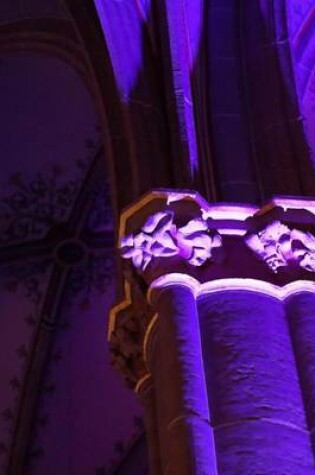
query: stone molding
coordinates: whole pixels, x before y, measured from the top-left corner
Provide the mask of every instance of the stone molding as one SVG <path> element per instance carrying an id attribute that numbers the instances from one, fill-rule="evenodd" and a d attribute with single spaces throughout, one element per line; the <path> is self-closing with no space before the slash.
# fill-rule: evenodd
<path id="1" fill-rule="evenodd" d="M 275 285 L 261 280 L 255 279 L 232 278 L 222 279 L 217 279 L 213 281 L 202 283 L 188 275 L 176 273 L 172 273 L 161 277 L 152 282 L 148 291 L 147 298 L 150 303 L 154 303 L 155 294 L 162 291 L 167 288 L 173 286 L 185 286 L 192 290 L 196 300 L 212 293 L 235 291 L 243 290 L 247 292 L 253 292 L 266 295 L 276 299 L 284 301 L 288 298 L 296 294 L 303 292 L 307 292 L 315 294 L 315 282 L 306 280 L 298 280 L 282 286 Z"/>

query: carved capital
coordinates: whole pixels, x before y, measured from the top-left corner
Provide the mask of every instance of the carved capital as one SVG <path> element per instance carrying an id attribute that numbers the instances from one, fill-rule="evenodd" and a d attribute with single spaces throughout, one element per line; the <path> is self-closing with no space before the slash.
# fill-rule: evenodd
<path id="1" fill-rule="evenodd" d="M 181 226 L 175 224 L 176 219 L 173 211 L 168 210 L 155 213 L 148 217 L 138 232 L 129 234 L 121 238 L 120 245 L 121 254 L 123 258 L 132 260 L 133 265 L 143 272 L 154 259 L 178 256 L 192 266 L 201 266 L 212 258 L 212 250 L 221 246 L 222 244 L 221 236 L 215 231 L 208 228 L 207 220 L 202 217 L 198 217 L 190 220 Z"/>
<path id="2" fill-rule="evenodd" d="M 262 259 L 266 262 L 273 272 L 278 272 L 279 268 L 291 265 L 297 265 L 310 272 L 315 272 L 315 236 L 309 232 L 296 229 L 291 229 L 286 225 L 279 221 L 273 221 L 255 234 L 249 235 L 246 239 L 247 245 Z"/>
<path id="3" fill-rule="evenodd" d="M 287 285 L 315 281 L 315 201 L 298 198 L 276 198 L 261 208 L 249 205 L 208 203 L 196 192 L 152 191 L 123 212 L 120 221 L 118 248 L 122 258 L 125 281 L 125 299 L 113 308 L 110 315 L 109 338 L 113 364 L 122 372 L 128 385 L 135 388 L 146 378 L 149 372 L 145 361 L 144 348 L 153 335 L 156 321 L 153 300 L 151 305 L 147 300 L 147 291 L 158 282 L 168 283 L 171 274 L 179 284 L 197 282 L 201 289 L 211 290 L 214 284 L 224 281 L 226 286 L 229 282 L 260 282 L 262 286 L 282 288 Z"/>

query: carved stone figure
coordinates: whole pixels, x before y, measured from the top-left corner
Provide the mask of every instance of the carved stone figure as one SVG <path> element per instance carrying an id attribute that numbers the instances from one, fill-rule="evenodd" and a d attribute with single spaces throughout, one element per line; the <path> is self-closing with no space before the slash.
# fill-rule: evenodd
<path id="1" fill-rule="evenodd" d="M 273 272 L 278 272 L 279 268 L 287 266 L 291 263 L 297 264 L 308 271 L 315 272 L 315 238 L 311 233 L 289 228 L 279 221 L 275 221 L 267 226 L 256 234 L 250 235 L 246 240 L 247 245 L 255 252 L 266 262 Z"/>
<path id="2" fill-rule="evenodd" d="M 134 266 L 143 272 L 151 262 L 154 257 L 169 257 L 177 255 L 184 259 L 190 264 L 194 266 L 200 266 L 212 257 L 212 249 L 222 245 L 221 236 L 217 233 L 209 235 L 207 222 L 201 218 L 192 219 L 185 225 L 179 228 L 174 223 L 174 213 L 171 211 L 159 212 L 150 216 L 137 234 L 129 234 L 121 240 L 120 247 L 122 257 L 126 259 L 132 259 Z"/>

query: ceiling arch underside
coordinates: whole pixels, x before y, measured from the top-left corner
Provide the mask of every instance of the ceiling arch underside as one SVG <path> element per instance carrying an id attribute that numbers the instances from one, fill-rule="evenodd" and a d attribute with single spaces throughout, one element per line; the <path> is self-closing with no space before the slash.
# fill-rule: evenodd
<path id="1" fill-rule="evenodd" d="M 289 0 L 287 11 L 291 47 L 296 83 L 297 90 L 301 113 L 301 119 L 303 122 L 305 131 L 313 162 L 315 165 L 315 84 L 314 80 L 315 76 L 315 4 L 314 0 L 303 1 Z"/>
<path id="2" fill-rule="evenodd" d="M 84 52 L 78 43 L 77 36 L 71 24 L 68 20 L 46 19 L 40 19 L 18 19 L 11 23 L 0 24 L 0 51 L 3 52 L 25 52 L 29 51 L 41 53 L 62 59 L 80 74 L 89 89 L 93 92 L 91 84 L 88 61 Z"/>
<path id="3" fill-rule="evenodd" d="M 293 195 L 314 195 L 314 167 L 311 160 L 301 121 L 290 49 L 287 21 L 287 4 L 285 0 L 238 2 L 223 0 L 182 2 L 178 0 L 115 2 L 95 1 L 96 12 L 91 10 L 91 2 L 86 0 L 78 6 L 74 0 L 66 0 L 90 56 L 103 98 L 104 109 L 107 113 L 107 124 L 113 152 L 113 172 L 119 210 L 150 188 L 167 187 L 198 189 L 210 201 L 261 202 L 276 194 Z M 127 187 L 122 174 L 132 179 Z M 96 57 L 94 50 L 103 53 Z"/>
<path id="4" fill-rule="evenodd" d="M 0 442 L 1 474 L 84 474 L 98 470 L 117 469 L 120 460 L 142 433 L 140 411 L 134 398 L 121 384 L 120 378 L 111 369 L 106 346 L 106 322 L 108 310 L 114 296 L 114 228 L 108 177 L 105 170 L 106 152 L 89 59 L 79 40 L 66 11 L 60 2 L 37 2 L 28 2 L 28 9 L 16 11 L 22 3 L 17 1 L 14 15 L 13 2 L 3 2 L 0 7 L 0 90 L 3 120 L 1 130 L 0 242 L 1 348 Z"/>

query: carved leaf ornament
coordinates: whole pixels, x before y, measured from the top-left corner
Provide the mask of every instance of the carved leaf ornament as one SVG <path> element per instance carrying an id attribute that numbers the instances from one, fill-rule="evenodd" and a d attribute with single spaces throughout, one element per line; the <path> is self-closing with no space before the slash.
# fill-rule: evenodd
<path id="1" fill-rule="evenodd" d="M 149 217 L 138 234 L 131 234 L 121 239 L 120 247 L 122 257 L 126 259 L 131 259 L 135 267 L 143 271 L 147 268 L 154 257 L 169 257 L 178 255 L 194 266 L 200 266 L 212 257 L 212 249 L 222 245 L 221 237 L 218 233 L 213 236 L 209 235 L 206 221 L 200 218 L 189 221 L 185 226 L 178 228 L 174 223 L 174 213 L 170 211 L 159 212 Z"/>
<path id="2" fill-rule="evenodd" d="M 223 246 L 221 237 L 216 231 L 213 235 L 209 233 L 207 222 L 203 217 L 190 220 L 183 227 L 177 227 L 174 223 L 174 214 L 171 210 L 153 214 L 146 221 L 138 233 L 130 234 L 121 239 L 120 246 L 121 254 L 123 258 L 132 260 L 134 266 L 143 272 L 154 258 L 179 256 L 193 266 L 200 266 L 212 258 L 213 249 Z M 315 238 L 311 233 L 290 228 L 279 221 L 274 221 L 258 232 L 247 237 L 246 243 L 270 268 L 273 272 L 277 273 L 279 269 L 293 263 L 310 272 L 315 272 Z"/>

